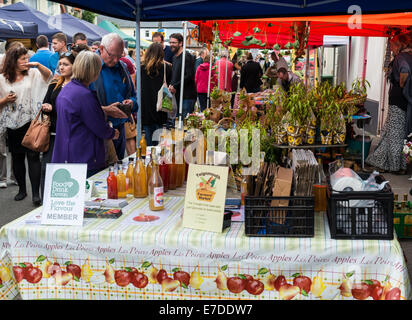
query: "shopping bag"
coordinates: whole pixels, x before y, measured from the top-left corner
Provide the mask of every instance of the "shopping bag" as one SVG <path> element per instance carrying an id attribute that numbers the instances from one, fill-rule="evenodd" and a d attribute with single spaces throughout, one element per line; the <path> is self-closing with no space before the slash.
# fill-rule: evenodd
<path id="1" fill-rule="evenodd" d="M 27 131 L 23 139 L 21 145 L 31 150 L 38 152 L 47 152 L 49 148 L 50 136 L 50 121 L 49 116 L 43 115 L 41 109 L 36 116 L 31 122 L 30 126 Z"/>
<path id="2" fill-rule="evenodd" d="M 173 96 L 168 89 L 168 87 L 166 81 L 166 64 L 164 64 L 164 80 L 162 86 L 158 92 L 157 104 L 156 109 L 159 113 L 159 111 L 168 112 L 172 112 L 173 108 L 172 104 L 173 98 Z"/>

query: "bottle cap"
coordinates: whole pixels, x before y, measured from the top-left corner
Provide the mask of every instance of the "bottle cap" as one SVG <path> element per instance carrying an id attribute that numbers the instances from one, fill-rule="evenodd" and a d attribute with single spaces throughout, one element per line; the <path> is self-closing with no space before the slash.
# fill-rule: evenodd
<path id="1" fill-rule="evenodd" d="M 134 158 L 133 157 L 129 157 L 128 160 L 130 161 L 134 161 Z"/>

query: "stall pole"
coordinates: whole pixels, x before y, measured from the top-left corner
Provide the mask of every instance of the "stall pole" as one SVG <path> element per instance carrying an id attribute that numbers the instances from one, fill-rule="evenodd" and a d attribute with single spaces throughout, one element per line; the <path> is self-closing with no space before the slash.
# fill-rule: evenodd
<path id="1" fill-rule="evenodd" d="M 221 53 L 221 46 L 219 42 L 219 53 L 217 58 L 218 66 L 218 87 L 220 90 L 220 83 L 221 75 L 220 70 L 221 72 L 221 67 L 220 63 L 221 61 L 220 57 Z"/>
<path id="2" fill-rule="evenodd" d="M 141 75 L 140 52 L 140 27 L 141 5 L 141 0 L 136 0 L 136 61 L 136 98 L 138 104 L 137 119 L 137 124 L 136 128 L 137 132 L 137 145 L 141 138 L 142 125 L 141 122 L 141 111 L 142 107 L 141 102 Z"/>
<path id="3" fill-rule="evenodd" d="M 207 108 L 209 108 L 210 89 L 211 85 L 211 72 L 212 68 L 213 54 L 213 47 L 209 55 L 210 56 L 209 63 L 209 73 L 208 84 L 207 101 Z"/>
<path id="4" fill-rule="evenodd" d="M 186 39 L 187 27 L 187 23 L 185 20 L 183 23 L 183 46 L 182 61 L 181 78 L 180 91 L 179 112 L 179 119 L 178 128 L 181 129 L 183 128 L 182 117 L 183 100 L 184 86 L 184 79 L 185 67 L 186 47 Z"/>
<path id="5" fill-rule="evenodd" d="M 226 92 L 227 90 L 227 84 L 226 86 L 227 82 L 227 68 L 228 62 L 228 58 L 226 55 L 225 63 L 225 80 L 224 87 Z M 224 53 L 226 54 L 226 52 Z"/>

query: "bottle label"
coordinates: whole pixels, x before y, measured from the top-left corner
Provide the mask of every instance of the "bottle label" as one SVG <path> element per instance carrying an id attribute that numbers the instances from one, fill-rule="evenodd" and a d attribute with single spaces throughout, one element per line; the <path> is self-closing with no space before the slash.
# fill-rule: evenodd
<path id="1" fill-rule="evenodd" d="M 154 200 L 153 202 L 155 207 L 162 207 L 163 205 L 163 193 L 164 195 L 163 187 L 155 187 L 154 190 L 153 194 L 154 196 Z"/>

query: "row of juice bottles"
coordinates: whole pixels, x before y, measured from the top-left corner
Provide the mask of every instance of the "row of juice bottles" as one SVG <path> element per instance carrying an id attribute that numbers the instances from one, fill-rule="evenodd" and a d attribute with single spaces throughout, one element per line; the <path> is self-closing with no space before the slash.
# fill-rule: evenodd
<path id="1" fill-rule="evenodd" d="M 172 145 L 171 159 L 170 163 L 166 163 L 165 152 L 165 148 L 161 149 L 160 158 L 156 154 L 156 150 L 153 146 L 149 156 L 149 161 L 146 166 L 144 163 L 145 156 L 142 156 L 141 146 L 137 149 L 135 162 L 133 158 L 129 158 L 129 163 L 126 173 L 123 172 L 122 161 L 118 161 L 118 167 L 117 174 L 115 174 L 114 166 L 110 166 L 109 171 L 109 175 L 107 179 L 107 195 L 108 199 L 126 198 L 128 193 L 136 198 L 144 198 L 149 197 L 149 205 L 150 209 L 155 211 L 159 210 L 163 210 L 164 206 L 163 201 L 163 194 L 169 190 L 174 190 L 183 185 L 186 179 L 187 172 L 186 163 L 178 164 L 175 160 L 175 145 Z"/>

